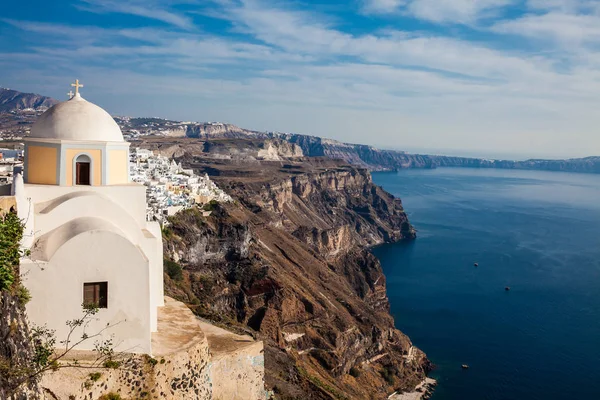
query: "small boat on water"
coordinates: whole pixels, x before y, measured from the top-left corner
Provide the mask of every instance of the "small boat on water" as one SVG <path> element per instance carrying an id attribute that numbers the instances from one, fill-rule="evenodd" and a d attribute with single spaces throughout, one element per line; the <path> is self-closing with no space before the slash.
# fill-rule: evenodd
<path id="1" fill-rule="evenodd" d="M 476 261 L 474 264 L 475 267 L 478 267 L 479 265 Z"/>
<path id="2" fill-rule="evenodd" d="M 505 291 L 510 291 L 510 287 L 508 286 L 506 286 L 505 289 Z"/>
<path id="3" fill-rule="evenodd" d="M 465 364 L 464 364 L 460 367 L 463 369 L 469 369 L 469 365 Z"/>

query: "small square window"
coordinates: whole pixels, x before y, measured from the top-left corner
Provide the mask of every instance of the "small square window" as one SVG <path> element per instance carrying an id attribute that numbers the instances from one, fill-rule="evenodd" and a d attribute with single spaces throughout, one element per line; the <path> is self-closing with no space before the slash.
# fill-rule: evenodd
<path id="1" fill-rule="evenodd" d="M 108 302 L 107 290 L 108 282 L 97 282 L 95 283 L 84 283 L 83 298 L 83 304 L 86 306 L 94 306 L 100 308 L 107 308 Z"/>

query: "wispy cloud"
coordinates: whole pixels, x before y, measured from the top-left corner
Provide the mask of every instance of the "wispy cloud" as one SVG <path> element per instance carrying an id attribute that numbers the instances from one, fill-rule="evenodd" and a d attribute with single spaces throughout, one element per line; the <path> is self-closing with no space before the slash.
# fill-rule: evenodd
<path id="1" fill-rule="evenodd" d="M 594 0 L 527 0 L 528 13 L 512 19 L 497 21 L 491 28 L 494 32 L 517 35 L 538 40 L 542 42 L 558 43 L 563 50 L 578 51 L 582 45 L 600 44 L 600 3 Z"/>
<path id="2" fill-rule="evenodd" d="M 480 20 L 495 17 L 506 7 L 516 2 L 516 0 L 367 0 L 365 4 L 365 11 L 373 13 L 399 13 L 419 19 L 439 23 L 466 24 L 474 24 Z"/>
<path id="3" fill-rule="evenodd" d="M 540 15 L 530 14 L 515 20 L 501 21 L 493 26 L 492 30 L 499 33 L 508 33 L 548 41 L 555 41 L 568 46 L 586 43 L 600 43 L 600 17 L 593 15 L 587 15 L 563 13 L 553 11 L 545 14 Z"/>
<path id="4" fill-rule="evenodd" d="M 358 3 L 354 23 L 380 21 L 376 27 L 355 29 L 349 21 L 318 7 L 300 9 L 297 2 L 256 0 L 215 0 L 201 6 L 171 2 L 117 3 L 110 0 L 85 0 L 85 12 L 129 14 L 149 19 L 143 28 L 135 17 L 135 23 L 112 26 L 79 25 L 7 19 L 0 20 L 15 35 L 27 39 L 20 48 L 0 49 L 0 65 L 11 86 L 64 82 L 74 75 L 86 80 L 86 90 L 93 92 L 100 104 L 112 104 L 113 111 L 188 119 L 223 119 L 260 129 L 275 129 L 319 134 L 351 141 L 362 141 L 368 131 L 371 143 L 420 146 L 462 146 L 474 149 L 491 145 L 510 150 L 515 144 L 534 145 L 548 152 L 571 149 L 577 141 L 562 139 L 561 134 L 588 141 L 568 153 L 600 151 L 600 142 L 591 134 L 600 121 L 595 111 L 600 104 L 597 94 L 600 90 L 600 26 L 593 2 L 581 0 L 529 0 L 526 4 L 503 0 L 405 0 L 383 0 Z M 428 22 L 412 30 L 404 23 L 409 17 Z M 513 5 L 511 17 L 503 12 Z M 202 20 L 202 28 L 194 24 Z M 362 14 L 369 7 L 369 16 Z"/>
<path id="5" fill-rule="evenodd" d="M 364 0 L 364 7 L 365 11 L 369 12 L 378 13 L 388 13 L 397 11 L 401 5 L 405 5 L 408 0 Z"/>
<path id="6" fill-rule="evenodd" d="M 86 11 L 104 13 L 117 13 L 128 14 L 146 18 L 152 19 L 176 26 L 183 29 L 190 29 L 194 26 L 191 18 L 180 13 L 177 13 L 164 6 L 170 2 L 165 2 L 149 0 L 139 1 L 104 0 L 82 0 L 76 7 Z"/>

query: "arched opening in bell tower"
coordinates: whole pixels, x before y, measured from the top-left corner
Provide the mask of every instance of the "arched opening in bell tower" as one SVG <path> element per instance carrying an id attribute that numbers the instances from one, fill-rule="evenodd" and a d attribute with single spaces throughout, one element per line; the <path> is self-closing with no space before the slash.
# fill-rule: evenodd
<path id="1" fill-rule="evenodd" d="M 82 154 L 77 157 L 75 161 L 75 173 L 76 177 L 75 181 L 76 185 L 91 185 L 91 160 L 89 156 Z"/>

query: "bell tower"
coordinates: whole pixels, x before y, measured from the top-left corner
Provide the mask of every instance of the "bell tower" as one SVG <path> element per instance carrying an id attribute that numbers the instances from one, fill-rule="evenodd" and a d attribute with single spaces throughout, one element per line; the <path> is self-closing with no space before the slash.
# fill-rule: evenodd
<path id="1" fill-rule="evenodd" d="M 69 100 L 55 105 L 42 114 L 32 127 L 30 136 L 25 140 L 25 168 L 24 179 L 26 184 L 34 184 L 68 186 L 101 186 L 125 184 L 129 183 L 129 144 L 123 138 L 120 128 L 109 114 L 101 108 L 81 97 L 78 89 L 84 86 L 77 80 L 73 85 L 76 91 Z"/>

